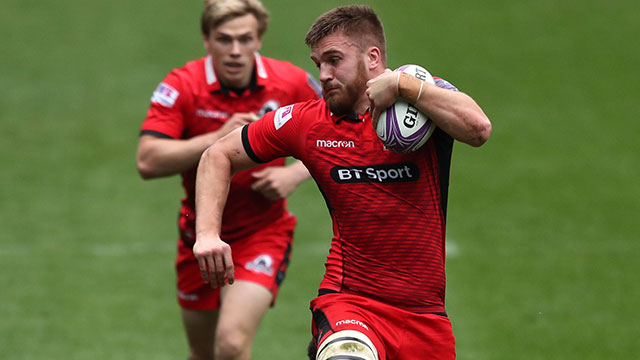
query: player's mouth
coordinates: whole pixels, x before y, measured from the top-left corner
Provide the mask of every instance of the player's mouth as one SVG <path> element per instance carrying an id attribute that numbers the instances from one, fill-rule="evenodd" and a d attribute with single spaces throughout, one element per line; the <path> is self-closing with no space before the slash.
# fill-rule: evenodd
<path id="1" fill-rule="evenodd" d="M 326 86 L 324 87 L 323 88 L 323 93 L 325 97 L 327 97 L 335 94 L 339 91 L 339 87 L 330 87 Z"/>
<path id="2" fill-rule="evenodd" d="M 227 62 L 223 64 L 225 68 L 228 73 L 238 73 L 242 71 L 244 67 L 245 66 L 241 63 L 237 62 Z"/>

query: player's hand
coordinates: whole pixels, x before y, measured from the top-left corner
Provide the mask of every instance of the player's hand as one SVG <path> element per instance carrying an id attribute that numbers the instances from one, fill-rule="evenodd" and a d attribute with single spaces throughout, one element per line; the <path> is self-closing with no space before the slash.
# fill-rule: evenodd
<path id="1" fill-rule="evenodd" d="M 218 237 L 214 237 L 198 236 L 193 248 L 193 252 L 198 262 L 202 277 L 205 283 L 209 283 L 212 288 L 222 287 L 227 282 L 232 285 L 235 279 L 234 270 L 230 246 Z"/>
<path id="2" fill-rule="evenodd" d="M 239 127 L 243 126 L 251 122 L 256 120 L 258 118 L 256 114 L 252 113 L 235 113 L 222 125 L 218 131 L 221 138 L 222 137 Z"/>
<path id="3" fill-rule="evenodd" d="M 396 101 L 398 97 L 398 88 L 397 84 L 399 72 L 394 72 L 387 68 L 384 73 L 368 81 L 367 84 L 366 94 L 370 101 L 370 111 L 372 118 L 372 124 L 375 130 L 380 114 L 384 111 Z"/>
<path id="4" fill-rule="evenodd" d="M 259 192 L 269 200 L 274 201 L 287 197 L 294 191 L 298 184 L 294 176 L 291 176 L 289 167 L 267 167 L 252 174 L 256 180 L 252 185 L 252 190 Z"/>

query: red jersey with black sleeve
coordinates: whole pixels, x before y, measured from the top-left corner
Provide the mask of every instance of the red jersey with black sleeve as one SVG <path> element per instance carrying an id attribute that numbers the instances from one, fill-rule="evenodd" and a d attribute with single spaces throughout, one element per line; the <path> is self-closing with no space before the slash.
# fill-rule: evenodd
<path id="1" fill-rule="evenodd" d="M 243 128 L 243 145 L 253 161 L 262 162 L 283 156 L 293 156 L 303 161 L 315 180 L 326 201 L 332 218 L 334 234 L 326 264 L 326 271 L 319 292 L 339 292 L 362 295 L 414 312 L 444 312 L 445 282 L 445 216 L 453 138 L 438 128 L 424 146 L 412 153 L 400 154 L 386 150 L 374 130 L 368 113 L 363 116 L 332 116 L 324 99 L 286 106 Z M 438 78 L 435 83 L 441 87 L 455 89 L 451 84 Z"/>
<path id="2" fill-rule="evenodd" d="M 255 54 L 255 69 L 250 87 L 239 94 L 221 85 L 214 70 L 212 57 L 208 56 L 189 62 L 185 65 L 170 72 L 154 91 L 151 101 L 151 105 L 141 129 L 141 135 L 149 134 L 157 137 L 173 139 L 186 139 L 217 130 L 236 112 L 251 112 L 261 116 L 284 105 L 319 98 L 320 90 L 314 79 L 303 70 L 289 63 Z M 255 169 L 236 174 L 232 179 L 229 191 L 229 200 L 224 210 L 221 238 L 229 243 L 254 232 L 266 224 L 277 220 L 285 214 L 285 200 L 272 202 L 250 188 L 255 179 L 250 174 L 268 166 L 281 166 L 285 164 L 285 158 L 276 159 Z M 182 173 L 182 184 L 186 193 L 182 201 L 179 224 L 182 240 L 191 247 L 195 241 L 195 190 L 196 166 Z"/>

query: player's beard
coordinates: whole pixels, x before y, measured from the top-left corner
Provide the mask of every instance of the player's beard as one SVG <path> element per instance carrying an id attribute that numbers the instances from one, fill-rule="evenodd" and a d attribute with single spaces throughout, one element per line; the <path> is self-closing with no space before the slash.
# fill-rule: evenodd
<path id="1" fill-rule="evenodd" d="M 351 81 L 347 81 L 343 88 L 328 98 L 326 96 L 325 99 L 329 108 L 333 114 L 340 115 L 355 111 L 354 107 L 366 89 L 366 84 L 369 79 L 368 78 L 365 66 L 364 61 L 360 61 L 358 65 L 356 75 Z"/>

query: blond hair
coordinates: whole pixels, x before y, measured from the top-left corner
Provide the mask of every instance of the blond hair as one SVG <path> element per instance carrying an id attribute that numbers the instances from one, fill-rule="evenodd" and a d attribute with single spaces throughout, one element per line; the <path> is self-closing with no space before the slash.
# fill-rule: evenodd
<path id="1" fill-rule="evenodd" d="M 266 31 L 268 25 L 269 15 L 262 3 L 258 0 L 204 0 L 204 7 L 201 18 L 201 31 L 207 38 L 212 30 L 223 23 L 234 18 L 250 14 L 254 15 L 258 22 L 258 36 L 261 38 Z"/>

